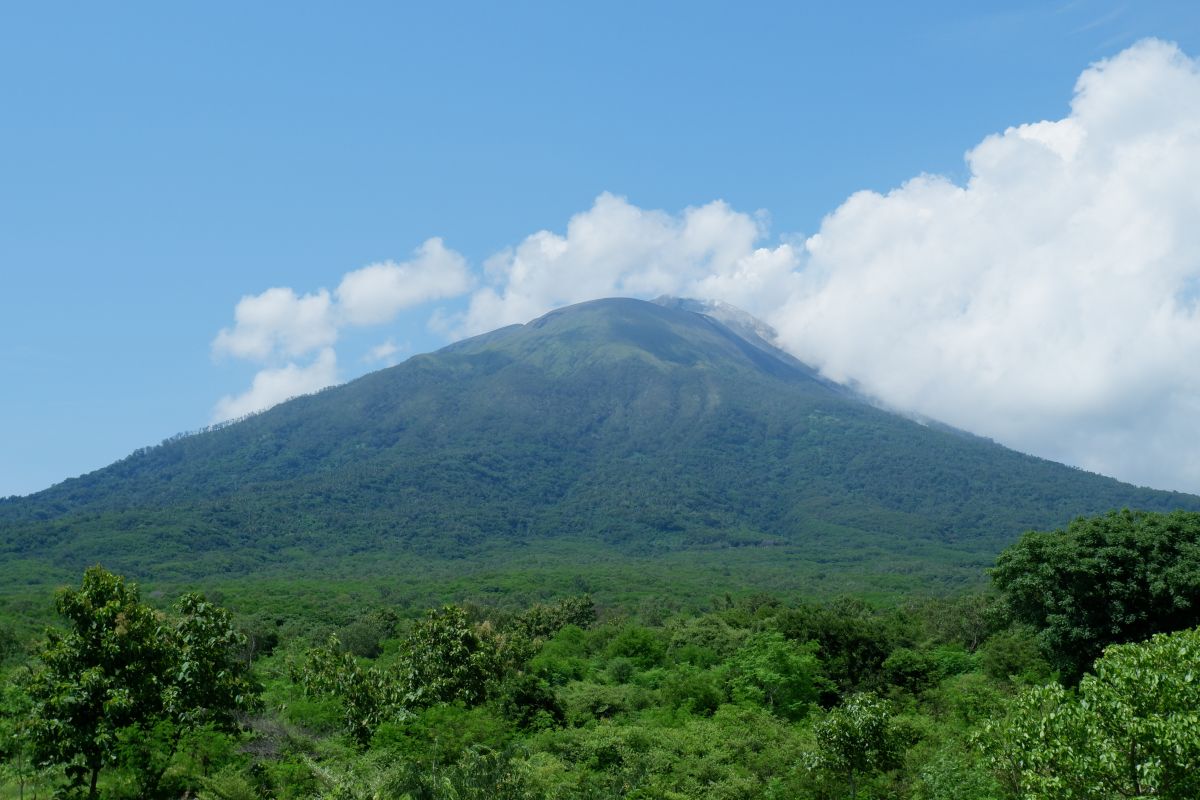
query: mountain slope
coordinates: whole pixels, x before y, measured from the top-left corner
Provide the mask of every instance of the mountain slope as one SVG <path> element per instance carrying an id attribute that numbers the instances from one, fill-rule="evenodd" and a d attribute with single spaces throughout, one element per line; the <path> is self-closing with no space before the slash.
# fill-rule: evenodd
<path id="1" fill-rule="evenodd" d="M 766 344 L 685 306 L 616 299 L 580 304 L 424 355 L 337 388 L 294 400 L 233 425 L 140 451 L 114 465 L 31 496 L 0 503 L 0 587 L 38 565 L 70 574 L 95 561 L 146 577 L 311 573 L 337 568 L 394 573 L 448 563 L 471 569 L 493 564 L 534 571 L 549 562 L 584 571 L 588 563 L 680 557 L 710 566 L 738 564 L 740 580 L 752 583 L 760 566 L 778 576 L 902 570 L 932 576 L 977 569 L 1025 529 L 1059 526 L 1074 516 L 1119 507 L 1200 509 L 1195 496 L 1146 490 L 1011 451 L 979 438 L 882 412 Z"/>

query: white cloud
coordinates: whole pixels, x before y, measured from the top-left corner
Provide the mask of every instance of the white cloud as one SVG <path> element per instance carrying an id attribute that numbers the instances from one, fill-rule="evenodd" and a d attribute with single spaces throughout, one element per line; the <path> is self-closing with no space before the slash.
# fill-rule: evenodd
<path id="1" fill-rule="evenodd" d="M 1016 126 L 983 140 L 966 155 L 971 177 L 963 186 L 939 175 L 920 175 L 888 193 L 858 192 L 826 218 L 804 245 L 765 245 L 762 221 L 719 202 L 673 214 L 642 209 L 608 193 L 570 221 L 564 235 L 541 230 L 484 265 L 488 285 L 473 294 L 466 314 L 433 320 L 441 328 L 463 335 L 529 319 L 556 306 L 605 296 L 673 293 L 725 300 L 762 316 L 781 331 L 781 344 L 838 380 L 852 380 L 890 405 L 911 409 L 1002 441 L 1017 448 L 1142 483 L 1200 491 L 1200 432 L 1195 425 L 1200 389 L 1200 279 L 1200 80 L 1196 63 L 1171 45 L 1150 39 L 1086 70 L 1079 79 L 1068 117 Z"/>
<path id="2" fill-rule="evenodd" d="M 1026 450 L 1139 482 L 1200 491 L 1200 433 L 1195 424 L 1200 388 L 1200 327 L 1195 294 L 1200 276 L 1200 80 L 1196 64 L 1167 43 L 1146 40 L 1081 75 L 1068 118 L 1014 127 L 986 139 L 966 155 L 971 177 L 964 187 L 938 176 L 920 176 L 885 195 L 859 192 L 824 220 L 819 233 L 808 241 L 805 267 L 790 301 L 769 315 L 789 349 L 837 379 L 852 379 L 891 404 L 924 413 Z"/>
<path id="3" fill-rule="evenodd" d="M 235 325 L 219 332 L 212 345 L 214 354 L 264 361 L 277 352 L 289 357 L 300 356 L 317 349 L 331 345 L 337 340 L 337 328 L 332 319 L 330 295 L 325 289 L 300 297 L 291 288 L 270 288 L 258 295 L 244 296 L 235 307 Z"/>
<path id="4" fill-rule="evenodd" d="M 339 312 L 348 323 L 356 325 L 374 325 L 389 322 L 401 310 L 432 300 L 458 296 L 471 289 L 472 278 L 465 259 L 457 252 L 447 249 L 440 238 L 430 238 L 418 248 L 412 260 L 402 263 L 390 261 L 376 263 L 345 274 L 336 291 Z"/>
<path id="5" fill-rule="evenodd" d="M 347 325 L 366 326 L 389 323 L 403 310 L 433 300 L 461 295 L 470 289 L 473 280 L 463 255 L 445 247 L 440 238 L 430 238 L 414 251 L 414 257 L 408 262 L 379 262 L 345 274 L 333 296 L 324 288 L 302 296 L 289 287 L 275 287 L 256 295 L 244 296 L 235 307 L 235 326 L 220 331 L 212 343 L 213 353 L 264 362 L 280 358 L 294 358 L 334 344 L 338 340 L 339 329 Z"/>
<path id="6" fill-rule="evenodd" d="M 314 392 L 337 382 L 337 362 L 334 350 L 328 347 L 321 350 L 311 364 L 302 367 L 291 362 L 280 368 L 260 370 L 255 376 L 249 390 L 237 396 L 223 396 L 216 405 L 212 421 L 217 422 L 236 418 L 268 408 L 293 397 Z"/>
<path id="7" fill-rule="evenodd" d="M 397 364 L 397 355 L 403 351 L 409 349 L 409 345 L 401 346 L 396 344 L 391 338 L 370 349 L 363 359 L 365 363 L 382 363 L 387 366 L 391 366 Z"/>
<path id="8" fill-rule="evenodd" d="M 597 198 L 592 208 L 571 218 L 564 236 L 543 230 L 528 237 L 516 247 L 493 256 L 484 266 L 490 284 L 474 293 L 467 311 L 449 327 L 465 334 L 481 333 L 509 323 L 523 322 L 561 305 L 602 297 L 725 292 L 732 302 L 742 302 L 753 310 L 760 299 L 775 290 L 796 265 L 795 253 L 787 244 L 771 249 L 754 248 L 766 232 L 753 216 L 737 212 L 720 200 L 676 214 L 638 208 L 623 198 L 606 193 Z"/>
<path id="9" fill-rule="evenodd" d="M 1200 210 L 1200 77 L 1196 63 L 1171 45 L 1150 39 L 1084 71 L 1066 118 L 1018 125 L 980 141 L 966 156 L 970 177 L 963 185 L 939 175 L 920 175 L 886 194 L 859 191 L 828 216 L 804 243 L 787 236 L 768 241 L 764 217 L 736 211 L 720 201 L 674 213 L 643 209 L 607 192 L 569 221 L 563 234 L 542 230 L 490 258 L 464 312 L 436 310 L 429 325 L 454 337 L 525 321 L 560 305 L 608 296 L 688 295 L 723 300 L 757 314 L 779 328 L 782 345 L 836 379 L 853 381 L 890 405 L 923 413 L 1033 453 L 1149 485 L 1200 491 L 1200 369 Z M 235 327 L 219 333 L 213 350 L 247 358 L 290 357 L 333 344 L 339 325 L 386 322 L 402 308 L 465 291 L 471 282 L 465 262 L 436 239 L 428 241 L 409 262 L 375 264 L 345 275 L 332 301 L 325 290 L 299 298 L 289 289 L 274 289 L 238 303 Z"/>
<path id="10" fill-rule="evenodd" d="M 252 387 L 242 395 L 222 397 L 213 414 L 219 421 L 263 409 L 295 395 L 320 389 L 336 381 L 336 354 L 332 348 L 345 326 L 366 326 L 390 323 L 402 310 L 435 299 L 458 296 L 469 290 L 473 280 L 464 257 L 445 247 L 441 239 L 431 237 L 416 250 L 412 259 L 404 263 L 380 262 L 345 274 L 333 296 L 324 288 L 302 296 L 289 287 L 277 287 L 241 299 L 235 309 L 235 325 L 221 330 L 212 342 L 212 354 L 252 360 L 269 366 L 256 374 Z M 392 364 L 399 348 L 389 341 L 372 349 L 364 360 Z M 307 367 L 297 366 L 293 360 L 320 349 L 318 357 Z"/>

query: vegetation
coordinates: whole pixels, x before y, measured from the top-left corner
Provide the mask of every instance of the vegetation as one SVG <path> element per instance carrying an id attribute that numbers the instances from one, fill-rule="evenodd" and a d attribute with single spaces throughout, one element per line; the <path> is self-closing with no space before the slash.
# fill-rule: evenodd
<path id="1" fill-rule="evenodd" d="M 587 303 L 442 350 L 219 429 L 174 439 L 31 497 L 0 500 L 0 595 L 41 591 L 97 562 L 159 586 L 190 586 L 251 576 L 290 585 L 302 578 L 372 580 L 371 589 L 418 577 L 428 606 L 456 593 L 454 583 L 541 581 L 552 594 L 570 594 L 581 563 L 610 569 L 615 587 L 684 583 L 687 596 L 714 584 L 736 592 L 755 586 L 822 597 L 851 585 L 855 591 L 967 587 L 1019 533 L 1119 507 L 1200 510 L 1200 497 L 1146 490 L 1010 451 L 981 438 L 888 414 L 783 355 L 756 345 L 704 316 L 636 301 Z"/>
<path id="2" fill-rule="evenodd" d="M 1073 574 L 1088 553 L 1072 549 L 1082 530 L 1103 531 L 1107 541 L 1177 545 L 1174 558 L 1146 568 L 1152 586 L 1161 588 L 1200 566 L 1200 551 L 1185 544 L 1200 515 L 1123 513 L 1078 521 L 1062 531 L 1027 536 L 999 557 L 993 590 L 947 598 L 898 598 L 879 604 L 843 597 L 814 602 L 763 594 L 712 598 L 689 608 L 599 606 L 585 594 L 518 608 L 503 603 L 450 605 L 417 616 L 384 604 L 350 606 L 337 626 L 303 608 L 266 619 L 252 606 L 227 612 L 195 595 L 184 595 L 167 611 L 148 606 L 135 586 L 97 567 L 87 570 L 80 587 L 58 594 L 59 622 L 38 645 L 8 646 L 3 664 L 1 796 L 265 798 L 740 798 L 970 800 L 1193 798 L 1200 792 L 1200 628 L 1173 605 L 1153 602 L 1130 611 L 1147 637 L 1127 630 L 1075 679 L 1057 671 L 1056 620 L 1028 617 L 1021 602 L 1030 587 L 1013 581 L 1013 566 L 1041 541 L 1042 575 Z M 1100 583 L 1120 585 L 1120 558 L 1092 572 Z M 1070 605 L 1112 602 L 1077 584 Z"/>
<path id="3" fill-rule="evenodd" d="M 1005 716 L 986 725 L 979 739 L 987 762 L 998 772 L 1012 796 L 1104 798 L 1130 797 L 1193 798 L 1200 794 L 1200 677 L 1195 672 L 1200 662 L 1200 628 L 1171 634 L 1158 634 L 1148 642 L 1111 646 L 1083 679 L 1076 694 L 1055 683 L 1027 690 L 1010 703 Z"/>
<path id="4" fill-rule="evenodd" d="M 231 728 L 237 712 L 252 708 L 253 693 L 246 666 L 237 656 L 241 642 L 228 613 L 194 594 L 180 598 L 175 619 L 166 619 L 139 601 L 137 588 L 97 566 L 85 572 L 81 589 L 60 592 L 56 607 L 68 625 L 65 630 L 50 629 L 37 665 L 27 679 L 27 716 L 20 728 L 36 763 L 63 766 L 68 789 L 75 793 L 86 786 L 88 798 L 95 798 L 101 768 L 119 761 L 131 768 L 141 795 L 156 796 L 167 768 L 184 742 L 198 733 Z"/>
<path id="5" fill-rule="evenodd" d="M 1037 628 L 1045 650 L 1069 681 L 1076 680 L 1108 644 L 1144 640 L 1157 632 L 1179 630 L 1200 623 L 1200 515 L 1179 512 L 1167 515 L 1125 511 L 1073 521 L 1064 531 L 1030 532 L 1001 556 L 992 574 L 999 588 L 1004 591 L 1012 616 Z"/>
<path id="6" fill-rule="evenodd" d="M 396 799 L 767 799 L 1012 800 L 1194 798 L 1200 793 L 1200 497 L 1143 490 L 1009 451 L 983 439 L 890 415 L 769 347 L 698 314 L 631 301 L 600 301 L 558 311 L 216 430 L 177 438 L 35 496 L 0 501 L 0 798 Z M 983 570 L 1019 532 L 1122 506 L 1150 508 L 1079 518 L 1062 530 L 1028 533 L 996 560 L 989 588 Z M 84 572 L 82 583 L 49 601 L 48 583 Z M 148 592 L 97 565 L 140 578 Z"/>

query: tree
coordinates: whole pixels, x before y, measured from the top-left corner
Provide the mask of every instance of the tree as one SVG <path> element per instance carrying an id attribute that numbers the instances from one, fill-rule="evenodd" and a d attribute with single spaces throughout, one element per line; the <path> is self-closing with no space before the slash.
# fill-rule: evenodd
<path id="1" fill-rule="evenodd" d="M 6 674 L 0 670 L 0 786 L 10 780 L 18 784 L 18 796 L 24 799 L 26 786 L 35 785 L 41 776 L 30 758 L 30 745 L 28 735 L 32 702 L 26 691 L 28 671 L 25 666 Z"/>
<path id="2" fill-rule="evenodd" d="M 596 621 L 596 607 L 589 595 L 584 594 L 565 598 L 550 606 L 538 604 L 530 608 L 514 620 L 512 626 L 533 640 L 546 640 L 568 625 L 574 625 L 580 628 L 587 628 Z"/>
<path id="3" fill-rule="evenodd" d="M 245 647 L 245 639 L 235 626 L 229 612 L 206 600 L 201 594 L 188 593 L 175 604 L 176 617 L 159 631 L 168 648 L 169 670 L 159 678 L 162 689 L 162 709 L 157 718 L 145 719 L 126 733 L 135 742 L 132 752 L 138 760 L 143 794 L 153 794 L 184 737 L 206 727 L 227 731 L 237 730 L 237 714 L 255 706 L 257 693 L 246 664 L 239 658 Z M 154 747 L 138 746 L 152 741 L 151 730 L 159 743 Z"/>
<path id="4" fill-rule="evenodd" d="M 1097 662 L 1094 675 L 1086 676 L 1079 687 L 1080 703 L 1086 713 L 1087 739 L 1107 794 L 1125 797 L 1200 798 L 1200 629 L 1158 636 L 1145 643 L 1111 646 Z"/>
<path id="5" fill-rule="evenodd" d="M 985 761 L 1008 798 L 1015 800 L 1030 798 L 1073 797 L 1090 798 L 1089 787 L 1093 784 L 1077 760 L 1086 743 L 1078 705 L 1072 702 L 1068 691 L 1057 683 L 1027 689 L 1010 703 L 1003 718 L 986 724 L 977 741 Z"/>
<path id="6" fill-rule="evenodd" d="M 390 719 L 404 716 L 404 690 L 395 675 L 372 666 L 363 668 L 352 653 L 341 651 L 341 643 L 332 636 L 326 647 L 311 650 L 301 667 L 293 671 L 292 679 L 302 686 L 306 694 L 335 697 L 342 702 L 344 728 L 360 747 L 365 747 L 381 723 Z"/>
<path id="7" fill-rule="evenodd" d="M 21 640 L 13 626 L 7 623 L 0 621 L 0 666 L 10 659 L 15 658 L 21 651 Z"/>
<path id="8" fill-rule="evenodd" d="M 882 663 L 898 645 L 911 641 L 894 614 L 888 617 L 877 614 L 864 601 L 842 596 L 827 606 L 807 604 L 783 611 L 776 616 L 774 625 L 786 638 L 803 642 L 814 641 L 819 645 L 818 653 L 825 674 L 845 695 L 877 683 Z"/>
<path id="9" fill-rule="evenodd" d="M 1182 800 L 1200 795 L 1200 630 L 1154 636 L 1149 642 L 1110 646 L 1095 664 L 1095 673 L 1083 678 L 1075 694 L 1055 684 L 1031 689 L 1014 699 L 1005 717 L 986 726 L 978 742 L 987 761 L 1012 798 L 1074 798 L 1100 800 L 1116 797 Z"/>
<path id="10" fill-rule="evenodd" d="M 988 638 L 982 649 L 980 663 L 985 674 L 996 680 L 1003 681 L 1013 680 L 1028 685 L 1041 685 L 1052 675 L 1050 666 L 1043 656 L 1035 632 L 1030 626 L 1017 624 Z"/>
<path id="11" fill-rule="evenodd" d="M 385 670 L 372 666 L 363 667 L 352 653 L 344 652 L 338 638 L 332 637 L 326 647 L 311 650 L 303 663 L 291 676 L 309 694 L 336 697 L 343 704 L 345 729 L 359 745 L 365 747 L 381 724 L 387 721 L 405 718 L 417 709 L 442 703 L 461 702 L 470 707 L 482 703 L 499 679 L 502 664 L 496 638 L 488 625 L 471 626 L 464 608 L 446 605 L 441 611 L 430 611 L 426 619 L 417 624 L 405 640 L 401 657 L 394 668 Z"/>
<path id="12" fill-rule="evenodd" d="M 242 643 L 227 612 L 192 594 L 180 599 L 177 618 L 169 619 L 141 602 L 136 586 L 96 565 L 85 572 L 80 590 L 60 590 L 55 608 L 67 623 L 65 630 L 47 630 L 47 643 L 28 685 L 33 706 L 30 718 L 30 738 L 38 761 L 63 767 L 72 792 L 86 788 L 88 798 L 96 798 L 98 778 L 104 766 L 120 763 L 136 769 L 143 794 L 153 795 L 183 736 L 203 725 L 232 726 L 235 712 L 250 708 L 254 701 L 254 690 L 243 665 L 234 657 Z"/>
<path id="13" fill-rule="evenodd" d="M 738 700 L 749 700 L 765 707 L 778 716 L 793 720 L 804 718 L 817 701 L 822 687 L 826 684 L 816 655 L 817 645 L 811 642 L 803 644 L 785 639 L 781 633 L 765 632 L 752 635 L 741 650 L 731 660 L 730 684 L 734 698 Z"/>
<path id="14" fill-rule="evenodd" d="M 486 698 L 488 686 L 498 676 L 499 662 L 496 644 L 489 628 L 482 626 L 478 630 L 468 623 L 465 610 L 456 606 L 444 606 L 440 612 L 430 611 L 426 619 L 414 627 L 405 643 L 401 666 L 406 705 L 415 707 L 444 702 L 462 701 L 469 706 L 483 702 Z"/>
<path id="15" fill-rule="evenodd" d="M 894 724 L 886 703 L 870 692 L 851 695 L 840 707 L 833 709 L 813 727 L 818 746 L 811 766 L 831 774 L 845 781 L 851 798 L 856 798 L 860 779 L 898 766 L 902 742 L 900 732 Z"/>
<path id="16" fill-rule="evenodd" d="M 1015 619 L 1033 626 L 1045 651 L 1070 685 L 1076 682 L 1108 644 L 1144 640 L 1154 634 L 1185 629 L 1200 624 L 1200 513 L 1180 511 L 1168 514 L 1126 511 L 1073 520 L 1065 530 L 1028 533 L 1000 555 L 992 572 L 993 581 L 1003 591 L 1008 612 Z"/>

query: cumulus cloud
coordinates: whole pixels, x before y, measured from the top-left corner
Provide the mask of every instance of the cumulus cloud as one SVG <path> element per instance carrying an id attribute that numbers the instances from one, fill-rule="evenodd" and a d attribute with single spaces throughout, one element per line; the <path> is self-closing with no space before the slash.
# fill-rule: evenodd
<path id="1" fill-rule="evenodd" d="M 472 277 L 463 255 L 445 247 L 440 238 L 430 238 L 419 247 L 410 261 L 399 263 L 388 261 L 372 264 L 344 275 L 333 297 L 325 288 L 299 297 L 292 288 L 277 287 L 241 299 L 235 309 L 235 325 L 220 331 L 212 344 L 214 355 L 226 355 L 265 362 L 276 356 L 295 357 L 335 344 L 340 328 L 348 325 L 365 326 L 389 323 L 401 310 L 433 300 L 460 295 L 472 287 Z"/>
<path id="2" fill-rule="evenodd" d="M 370 349 L 363 359 L 365 363 L 382 363 L 387 366 L 391 366 L 397 363 L 397 357 L 400 352 L 408 349 L 408 344 L 403 347 L 396 344 L 391 338 Z"/>
<path id="3" fill-rule="evenodd" d="M 719 201 L 673 213 L 644 209 L 607 192 L 569 221 L 564 232 L 540 231 L 488 259 L 463 311 L 435 310 L 430 325 L 454 338 L 530 319 L 561 305 L 609 296 L 687 295 L 726 301 L 759 315 L 778 329 L 782 346 L 835 379 L 853 382 L 892 407 L 909 409 L 994 438 L 1012 447 L 1140 483 L 1200 492 L 1200 370 L 1200 270 L 1200 69 L 1173 45 L 1149 39 L 1082 72 L 1065 118 L 1022 123 L 982 140 L 965 155 L 970 178 L 960 183 L 939 175 L 920 175 L 887 193 L 858 192 L 833 211 L 809 238 L 769 237 L 765 215 L 740 212 Z M 303 297 L 279 288 L 239 303 L 234 327 L 218 334 L 213 351 L 252 358 L 294 356 L 333 344 L 339 326 L 385 321 L 401 309 L 468 290 L 472 277 L 462 257 L 431 239 L 408 262 L 375 264 L 346 275 L 332 298 L 324 290 Z"/>
<path id="4" fill-rule="evenodd" d="M 970 178 L 963 184 L 938 175 L 920 175 L 886 194 L 860 191 L 835 210 L 803 244 L 766 244 L 765 221 L 716 202 L 675 214 L 646 210 L 607 193 L 569 222 L 564 235 L 541 230 L 485 264 L 486 285 L 473 294 L 465 314 L 434 321 L 455 334 L 475 333 L 529 319 L 556 306 L 603 296 L 672 293 L 724 300 L 760 315 L 781 331 L 781 345 L 837 380 L 851 381 L 891 406 L 910 409 L 994 438 L 1016 448 L 1142 483 L 1200 491 L 1200 434 L 1193 431 L 1200 391 L 1200 313 L 1200 85 L 1196 62 L 1165 42 L 1147 40 L 1082 72 L 1067 117 L 1017 125 L 983 140 L 966 154 Z"/>
<path id="5" fill-rule="evenodd" d="M 221 330 L 212 342 L 213 356 L 231 356 L 264 364 L 247 393 L 221 398 L 213 412 L 217 420 L 229 419 L 268 407 L 289 398 L 330 385 L 337 381 L 336 354 L 332 348 L 344 327 L 388 324 L 404 309 L 437 299 L 460 295 L 471 288 L 473 280 L 466 261 L 460 254 L 445 247 L 441 239 L 432 237 L 422 244 L 407 262 L 384 261 L 346 273 L 332 296 L 325 288 L 302 296 L 289 287 L 277 287 L 240 299 L 234 311 L 235 325 Z M 392 364 L 398 348 L 389 341 L 373 349 L 365 360 Z M 320 350 L 313 363 L 301 368 L 293 360 Z"/>
<path id="6" fill-rule="evenodd" d="M 412 260 L 402 263 L 390 261 L 372 264 L 346 274 L 336 290 L 339 312 L 347 323 L 357 325 L 373 325 L 389 322 L 401 310 L 433 300 L 461 295 L 472 286 L 472 277 L 465 258 L 455 251 L 447 249 L 440 238 L 430 238 L 416 251 Z"/>
<path id="7" fill-rule="evenodd" d="M 331 345 L 337 340 L 337 329 L 331 314 L 331 301 L 329 293 L 323 289 L 313 294 L 298 296 L 291 288 L 270 288 L 258 295 L 242 297 L 235 309 L 235 326 L 220 330 L 213 343 L 213 353 L 263 361 L 276 352 L 289 357 L 300 356 L 313 350 Z"/>
<path id="8" fill-rule="evenodd" d="M 289 363 L 282 367 L 262 370 L 255 375 L 251 388 L 239 395 L 222 397 L 217 403 L 213 413 L 212 422 L 218 422 L 236 418 L 265 409 L 291 398 L 311 393 L 337 382 L 337 362 L 334 350 L 328 347 L 321 350 L 312 362 L 306 366 Z"/>
<path id="9" fill-rule="evenodd" d="M 598 197 L 592 208 L 571 218 L 564 236 L 544 230 L 527 237 L 518 246 L 494 255 L 484 264 L 488 285 L 473 293 L 467 310 L 457 318 L 439 320 L 440 325 L 460 334 L 481 333 L 510 323 L 523 322 L 561 305 L 609 296 L 647 297 L 662 294 L 722 293 L 722 298 L 754 308 L 761 297 L 777 289 L 780 282 L 789 280 L 797 264 L 794 249 L 785 243 L 772 248 L 755 248 L 766 232 L 762 221 L 717 201 L 676 214 L 643 209 L 607 192 Z"/>
<path id="10" fill-rule="evenodd" d="M 921 175 L 889 193 L 858 192 L 824 220 L 819 233 L 809 239 L 798 285 L 788 301 L 770 315 L 788 349 L 836 379 L 851 379 L 887 401 L 999 439 L 1014 447 L 1140 482 L 1200 490 L 1195 419 L 1200 377 L 1190 366 L 1200 361 L 1200 321 L 1196 305 L 1200 266 L 1200 79 L 1196 63 L 1171 45 L 1151 39 L 1087 69 L 1078 80 L 1068 117 L 1013 127 L 986 139 L 966 155 L 971 177 L 962 187 L 940 176 Z"/>

